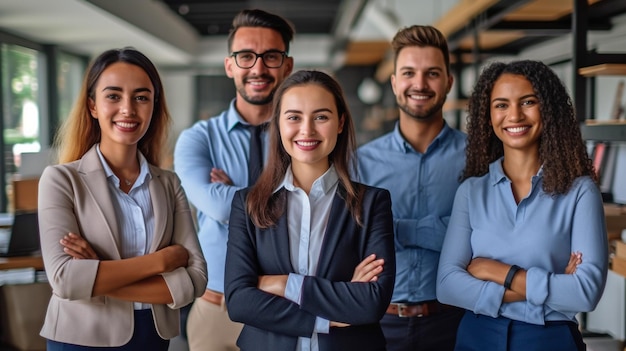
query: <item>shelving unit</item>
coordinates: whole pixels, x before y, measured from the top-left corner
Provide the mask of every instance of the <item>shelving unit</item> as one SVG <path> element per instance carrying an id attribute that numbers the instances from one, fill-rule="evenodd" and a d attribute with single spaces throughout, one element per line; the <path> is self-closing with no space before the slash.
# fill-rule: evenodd
<path id="1" fill-rule="evenodd" d="M 585 123 L 581 124 L 581 131 L 583 139 L 588 140 L 595 140 L 609 142 L 626 142 L 626 121 L 622 120 L 614 121 L 607 121 L 597 122 L 594 120 L 587 120 Z"/>
<path id="2" fill-rule="evenodd" d="M 580 75 L 587 77 L 592 77 L 604 75 L 606 76 L 615 75 L 626 75 L 626 63 L 622 64 L 602 64 L 586 67 L 580 68 L 578 71 Z"/>

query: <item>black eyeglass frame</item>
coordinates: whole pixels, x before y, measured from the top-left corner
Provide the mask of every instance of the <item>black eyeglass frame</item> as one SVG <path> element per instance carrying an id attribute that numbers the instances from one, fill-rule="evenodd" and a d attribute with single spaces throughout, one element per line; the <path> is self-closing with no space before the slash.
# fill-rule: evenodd
<path id="1" fill-rule="evenodd" d="M 258 59 L 261 58 L 264 65 L 268 68 L 280 68 L 284 63 L 285 59 L 288 55 L 286 51 L 274 50 L 268 50 L 260 54 L 250 50 L 242 50 L 238 51 L 232 52 L 230 56 L 233 57 L 237 66 L 242 69 L 248 69 L 254 67 Z M 280 54 L 282 59 L 281 60 L 280 65 L 274 67 L 267 64 L 263 57 L 267 54 Z M 252 64 L 248 66 L 243 66 L 238 62 L 237 55 L 242 54 L 242 53 L 255 55 L 256 56 Z"/>

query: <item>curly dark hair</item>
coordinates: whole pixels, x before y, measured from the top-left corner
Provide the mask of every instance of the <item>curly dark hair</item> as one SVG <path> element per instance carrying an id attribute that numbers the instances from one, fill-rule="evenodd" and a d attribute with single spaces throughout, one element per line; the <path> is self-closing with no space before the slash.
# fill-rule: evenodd
<path id="1" fill-rule="evenodd" d="M 466 165 L 461 178 L 465 179 L 486 174 L 489 169 L 489 164 L 503 156 L 503 144 L 496 136 L 490 123 L 490 105 L 491 93 L 495 82 L 504 73 L 524 76 L 531 84 L 538 100 L 543 127 L 539 143 L 539 156 L 543 169 L 543 189 L 547 194 L 566 194 L 576 178 L 582 176 L 589 176 L 597 182 L 597 177 L 580 132 L 580 128 L 571 99 L 562 82 L 554 72 L 541 61 L 523 60 L 508 63 L 494 62 L 482 71 L 469 100 L 467 129 L 468 135 L 466 151 Z"/>

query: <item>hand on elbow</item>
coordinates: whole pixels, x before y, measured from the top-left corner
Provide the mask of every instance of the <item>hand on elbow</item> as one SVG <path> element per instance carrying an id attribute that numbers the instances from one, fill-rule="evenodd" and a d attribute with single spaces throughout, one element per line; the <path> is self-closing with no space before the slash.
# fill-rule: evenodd
<path id="1" fill-rule="evenodd" d="M 61 239 L 60 243 L 63 247 L 64 252 L 69 255 L 74 259 L 91 259 L 98 260 L 99 258 L 91 246 L 83 237 L 78 234 L 72 233 L 70 232 Z"/>
<path id="2" fill-rule="evenodd" d="M 371 254 L 364 259 L 355 269 L 351 282 L 375 282 L 378 280 L 378 276 L 383 270 L 384 263 L 384 259 L 376 259 L 376 254 Z"/>
<path id="3" fill-rule="evenodd" d="M 176 244 L 164 248 L 156 252 L 161 255 L 162 272 L 169 272 L 174 270 L 180 267 L 187 267 L 188 263 L 189 257 L 188 251 L 181 245 Z"/>

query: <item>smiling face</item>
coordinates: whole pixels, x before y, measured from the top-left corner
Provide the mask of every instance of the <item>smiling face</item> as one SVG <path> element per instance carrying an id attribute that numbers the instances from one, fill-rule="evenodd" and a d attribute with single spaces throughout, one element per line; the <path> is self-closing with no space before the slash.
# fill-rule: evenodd
<path id="1" fill-rule="evenodd" d="M 118 145 L 131 145 L 135 147 L 139 141 L 145 134 L 151 122 L 154 106 L 154 88 L 149 77 L 145 71 L 138 66 L 123 62 L 116 62 L 107 67 L 100 76 L 94 88 L 94 97 L 89 99 L 89 109 L 92 117 L 98 120 L 101 132 L 101 150 Z"/>
<path id="2" fill-rule="evenodd" d="M 491 93 L 490 104 L 491 123 L 496 136 L 502 141 L 505 153 L 509 150 L 520 150 L 537 152 L 539 147 L 539 140 L 542 130 L 542 122 L 539 101 L 530 82 L 524 76 L 504 73 L 495 82 Z"/>
<path id="3" fill-rule="evenodd" d="M 306 168 L 308 172 L 314 171 L 318 176 L 327 171 L 330 166 L 329 155 L 334 150 L 338 136 L 343 131 L 344 117 L 338 115 L 337 108 L 334 97 L 329 91 L 317 84 L 306 84 L 289 88 L 282 96 L 279 115 L 279 128 L 282 145 L 291 158 L 292 169 L 296 172 L 300 169 Z"/>
<path id="4" fill-rule="evenodd" d="M 230 56 L 225 59 L 225 67 L 227 76 L 233 78 L 236 88 L 238 100 L 242 100 L 253 105 L 266 105 L 271 103 L 274 93 L 282 81 L 291 73 L 293 66 L 293 59 L 290 57 L 285 57 L 282 66 L 278 68 L 268 68 L 263 62 L 262 58 L 258 58 L 255 64 L 250 68 L 242 68 L 238 67 L 234 57 Z M 260 54 L 272 50 L 281 51 L 285 51 L 286 48 L 280 33 L 270 28 L 256 27 L 242 27 L 238 29 L 233 38 L 231 52 L 245 51 L 249 51 Z"/>
<path id="5" fill-rule="evenodd" d="M 447 94 L 452 86 L 453 78 L 447 73 L 445 60 L 442 51 L 434 47 L 407 46 L 398 53 L 395 72 L 391 77 L 391 83 L 401 114 L 417 120 L 428 121 L 438 118 L 443 118 L 442 109 Z"/>

